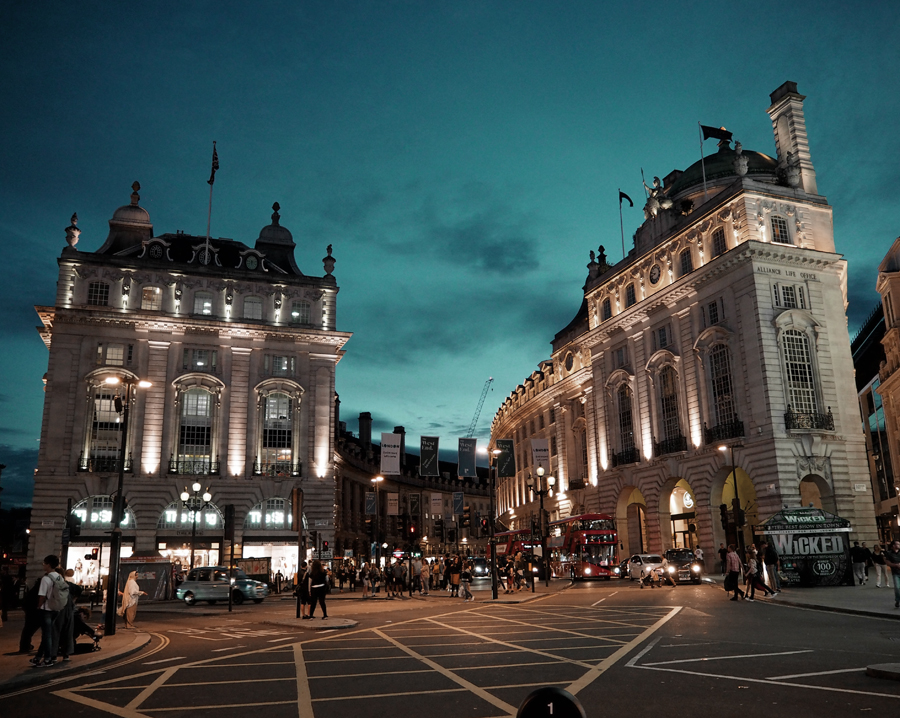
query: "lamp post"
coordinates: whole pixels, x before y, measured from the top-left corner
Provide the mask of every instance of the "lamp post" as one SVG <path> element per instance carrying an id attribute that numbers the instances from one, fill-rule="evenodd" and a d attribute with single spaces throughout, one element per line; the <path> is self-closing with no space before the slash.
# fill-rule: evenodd
<path id="1" fill-rule="evenodd" d="M 376 562 L 376 567 L 380 568 L 381 546 L 379 541 L 378 522 L 379 509 L 378 490 L 379 484 L 384 481 L 384 477 L 380 476 L 376 476 L 371 480 L 374 485 L 375 501 L 374 526 L 374 539 L 376 550 L 375 558 Z"/>
<path id="2" fill-rule="evenodd" d="M 730 447 L 732 472 L 731 470 L 734 486 L 734 493 L 733 506 L 735 517 L 735 523 L 737 531 L 737 539 L 739 555 L 744 558 L 744 548 L 743 543 L 744 535 L 743 526 L 740 521 L 740 504 L 737 481 L 735 459 L 734 452 L 735 448 L 744 448 L 744 445 L 740 443 L 732 443 Z M 721 445 L 717 448 L 724 453 L 729 450 L 729 446 Z"/>
<path id="3" fill-rule="evenodd" d="M 116 609 L 118 593 L 118 580 L 122 537 L 121 526 L 124 516 L 124 480 L 129 412 L 133 388 L 137 385 L 142 388 L 147 388 L 153 385 L 148 381 L 111 376 L 105 379 L 104 383 L 109 386 L 124 385 L 124 399 L 117 394 L 114 401 L 114 407 L 122 416 L 119 446 L 119 467 L 117 487 L 112 514 L 112 529 L 110 539 L 110 554 L 108 570 L 106 606 L 104 631 L 105 635 L 116 635 Z"/>
<path id="4" fill-rule="evenodd" d="M 212 497 L 207 488 L 201 495 L 200 493 L 202 486 L 198 481 L 192 484 L 192 493 L 188 491 L 186 486 L 180 496 L 183 506 L 189 511 L 192 525 L 191 540 L 190 569 L 194 568 L 196 529 L 197 522 L 202 514 L 203 510 L 209 506 Z"/>
<path id="5" fill-rule="evenodd" d="M 490 453 L 489 479 L 490 477 L 489 532 L 490 559 L 491 573 L 492 600 L 498 600 L 498 575 L 496 561 L 495 528 L 495 501 L 496 481 L 498 469 L 498 458 L 501 450 L 494 448 Z"/>
<path id="6" fill-rule="evenodd" d="M 536 469 L 537 479 L 530 476 L 526 483 L 531 492 L 539 497 L 540 503 L 540 531 L 541 539 L 542 561 L 545 571 L 545 585 L 549 587 L 549 562 L 546 552 L 546 537 L 547 529 L 544 512 L 543 501 L 545 495 L 552 495 L 553 487 L 555 484 L 555 479 L 552 475 L 546 477 L 546 486 L 543 486 L 544 468 L 540 466 Z"/>

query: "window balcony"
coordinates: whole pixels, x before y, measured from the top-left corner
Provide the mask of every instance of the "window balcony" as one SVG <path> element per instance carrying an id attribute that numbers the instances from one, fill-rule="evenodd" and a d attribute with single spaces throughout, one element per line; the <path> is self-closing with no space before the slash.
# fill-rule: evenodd
<path id="1" fill-rule="evenodd" d="M 678 435 L 659 442 L 654 442 L 654 456 L 658 457 L 663 455 L 687 451 L 687 438 L 682 435 Z"/>
<path id="2" fill-rule="evenodd" d="M 118 472 L 120 464 L 119 457 L 86 457 L 83 452 L 79 457 L 78 472 L 106 473 L 113 473 Z M 125 462 L 124 472 L 134 474 L 132 456 L 129 454 Z"/>
<path id="3" fill-rule="evenodd" d="M 253 475 L 258 476 L 283 477 L 298 477 L 302 476 L 302 463 L 280 462 L 275 462 L 265 463 L 255 462 L 253 466 Z"/>
<path id="4" fill-rule="evenodd" d="M 640 454 L 637 448 L 632 447 L 632 448 L 611 454 L 611 463 L 613 467 L 630 464 L 638 463 L 640 460 Z"/>
<path id="5" fill-rule="evenodd" d="M 719 424 L 710 429 L 704 424 L 704 436 L 706 444 L 717 444 L 725 440 L 744 437 L 744 423 L 735 417 L 732 421 Z"/>
<path id="6" fill-rule="evenodd" d="M 175 460 L 174 458 L 169 460 L 168 471 L 168 475 L 210 475 L 217 476 L 220 472 L 220 464 L 216 461 L 214 462 L 207 459 Z"/>
<path id="7" fill-rule="evenodd" d="M 834 431 L 834 420 L 830 406 L 827 413 L 813 412 L 804 413 L 798 412 L 794 412 L 788 404 L 788 408 L 784 415 L 786 430 L 790 431 L 795 430 L 817 430 Z"/>

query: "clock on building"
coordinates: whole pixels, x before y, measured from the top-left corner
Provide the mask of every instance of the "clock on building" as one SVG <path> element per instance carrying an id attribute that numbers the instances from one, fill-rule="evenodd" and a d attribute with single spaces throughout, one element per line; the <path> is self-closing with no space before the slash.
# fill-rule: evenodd
<path id="1" fill-rule="evenodd" d="M 661 274 L 661 270 L 659 264 L 654 264 L 651 269 L 649 275 L 650 280 L 651 284 L 655 285 L 659 281 Z"/>
<path id="2" fill-rule="evenodd" d="M 198 257 L 200 264 L 207 265 L 211 262 L 212 256 L 211 252 L 205 248 L 199 251 Z"/>
<path id="3" fill-rule="evenodd" d="M 255 255 L 250 255 L 246 257 L 245 262 L 246 268 L 250 270 L 255 270 L 258 266 L 258 259 Z"/>
<path id="4" fill-rule="evenodd" d="M 155 243 L 150 246 L 149 251 L 149 256 L 154 259 L 158 259 L 162 258 L 163 254 L 163 249 L 161 245 L 157 243 Z"/>

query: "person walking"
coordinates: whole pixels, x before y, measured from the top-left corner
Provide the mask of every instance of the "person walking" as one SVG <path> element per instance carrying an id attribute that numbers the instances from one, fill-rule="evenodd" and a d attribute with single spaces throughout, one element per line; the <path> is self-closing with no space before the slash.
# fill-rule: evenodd
<path id="1" fill-rule="evenodd" d="M 122 605 L 120 610 L 120 614 L 124 619 L 124 629 L 135 629 L 134 621 L 140 596 L 148 594 L 141 590 L 137 582 L 137 571 L 130 571 L 125 585 L 123 591 L 119 591 L 119 595 L 122 596 Z"/>
<path id="2" fill-rule="evenodd" d="M 779 575 L 780 565 L 780 558 L 773 545 L 763 540 L 760 546 L 760 552 L 769 580 L 769 585 L 772 591 L 778 594 L 781 590 L 781 583 Z"/>
<path id="3" fill-rule="evenodd" d="M 359 573 L 359 578 L 362 584 L 362 598 L 366 599 L 370 597 L 369 592 L 369 565 L 366 561 L 361 567 Z"/>
<path id="4" fill-rule="evenodd" d="M 460 575 L 460 583 L 461 587 L 460 594 L 464 602 L 474 601 L 474 595 L 470 592 L 471 574 L 471 567 L 468 562 L 464 562 L 462 568 Z"/>
<path id="5" fill-rule="evenodd" d="M 32 638 L 37 631 L 41 629 L 42 621 L 42 612 L 39 608 L 39 603 L 38 594 L 42 578 L 38 579 L 31 588 L 26 591 L 22 601 L 22 606 L 25 616 L 25 620 L 19 641 L 19 654 L 26 654 L 32 651 L 34 647 L 31 643 Z"/>
<path id="6" fill-rule="evenodd" d="M 308 563 L 304 560 L 297 575 L 297 595 L 300 601 L 300 606 L 301 620 L 305 620 L 309 618 L 310 593 L 309 586 Z"/>
<path id="7" fill-rule="evenodd" d="M 895 604 L 895 608 L 900 608 L 900 540 L 895 539 L 890 544 L 883 552 L 886 564 L 890 568 L 891 572 L 892 585 L 894 589 Z"/>
<path id="8" fill-rule="evenodd" d="M 451 597 L 459 597 L 460 577 L 462 568 L 459 556 L 458 555 L 453 557 L 450 568 L 450 575 Z"/>
<path id="9" fill-rule="evenodd" d="M 759 570 L 758 552 L 754 549 L 748 553 L 747 570 L 747 582 L 750 588 L 750 594 L 747 600 L 751 601 L 755 601 L 755 591 L 758 589 L 763 591 L 765 595 L 775 595 L 776 592 L 769 588 L 762 580 Z"/>
<path id="10" fill-rule="evenodd" d="M 876 573 L 876 587 L 882 587 L 882 575 L 883 575 L 885 587 L 890 587 L 890 579 L 882 548 L 880 543 L 875 543 L 872 552 L 872 559 Z"/>
<path id="11" fill-rule="evenodd" d="M 854 541 L 853 547 L 850 550 L 850 557 L 853 569 L 853 574 L 854 578 L 858 583 L 858 585 L 863 585 L 866 579 L 865 572 L 865 567 L 868 551 L 860 546 L 860 541 Z"/>
<path id="12" fill-rule="evenodd" d="M 327 576 L 319 560 L 314 560 L 309 573 L 310 592 L 311 602 L 309 613 L 309 618 L 313 620 L 316 604 L 320 605 L 323 613 L 322 620 L 328 619 L 325 598 L 327 591 Z"/>
<path id="13" fill-rule="evenodd" d="M 726 567 L 727 557 L 728 551 L 723 543 L 720 542 L 720 546 L 718 552 L 719 557 L 721 566 L 721 573 L 724 577 L 727 572 Z"/>
<path id="14" fill-rule="evenodd" d="M 38 667 L 54 666 L 56 662 L 55 656 L 53 652 L 58 640 L 55 633 L 55 622 L 58 614 L 68 601 L 68 587 L 63 578 L 56 571 L 59 565 L 59 558 L 55 555 L 47 555 L 41 564 L 45 574 L 40 581 L 38 593 L 38 608 L 40 612 L 41 624 L 41 643 L 35 656 L 30 661 L 31 665 Z"/>
<path id="15" fill-rule="evenodd" d="M 739 579 L 742 574 L 742 567 L 740 559 L 736 553 L 734 545 L 730 544 L 727 549 L 725 565 L 727 575 L 724 584 L 725 592 L 729 593 L 733 591 L 735 595 L 729 600 L 737 601 L 741 598 L 747 598 L 744 592 L 739 585 Z"/>

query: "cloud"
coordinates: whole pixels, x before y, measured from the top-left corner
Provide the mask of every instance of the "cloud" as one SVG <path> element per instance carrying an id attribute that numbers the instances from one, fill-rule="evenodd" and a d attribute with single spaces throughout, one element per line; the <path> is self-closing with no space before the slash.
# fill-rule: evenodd
<path id="1" fill-rule="evenodd" d="M 14 506 L 27 506 L 31 505 L 33 490 L 33 477 L 38 458 L 38 450 L 17 448 L 6 444 L 0 444 L 0 464 L 6 465 L 0 478 L 0 488 L 4 489 L 0 495 L 0 501 L 5 509 Z"/>

